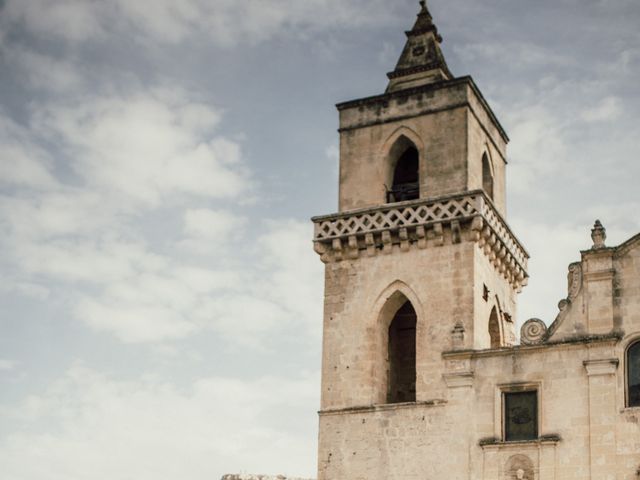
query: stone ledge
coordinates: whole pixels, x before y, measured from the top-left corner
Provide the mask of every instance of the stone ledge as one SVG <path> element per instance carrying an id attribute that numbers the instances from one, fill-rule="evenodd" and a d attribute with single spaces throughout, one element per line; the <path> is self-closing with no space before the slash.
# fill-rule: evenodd
<path id="1" fill-rule="evenodd" d="M 339 415 L 355 413 L 365 413 L 389 411 L 408 409 L 419 407 L 433 407 L 446 405 L 448 402 L 442 399 L 435 399 L 433 400 L 387 404 L 379 404 L 367 406 L 360 406 L 335 409 L 321 410 L 317 413 L 321 416 L 330 415 Z"/>
<path id="2" fill-rule="evenodd" d="M 489 349 L 477 350 L 471 349 L 446 351 L 441 354 L 443 358 L 469 359 L 473 358 L 512 355 L 515 353 L 531 353 L 552 348 L 570 347 L 596 343 L 617 343 L 624 337 L 624 333 L 615 332 L 615 333 L 603 335 L 583 335 L 558 341 L 553 341 L 530 345 L 518 345 L 507 347 L 503 347 L 496 349 Z"/>
<path id="3" fill-rule="evenodd" d="M 434 83 L 377 95 L 339 103 L 335 107 L 340 111 L 351 108 L 366 107 L 374 107 L 396 99 L 409 97 L 427 92 L 459 86 L 464 86 L 469 87 L 476 96 L 480 104 L 485 110 L 487 114 L 496 127 L 504 142 L 509 143 L 509 138 L 506 132 L 500 123 L 480 90 L 475 83 L 471 76 L 464 76 Z"/>
<path id="4" fill-rule="evenodd" d="M 456 372 L 444 373 L 443 377 L 448 388 L 459 388 L 472 387 L 474 379 L 474 372 L 467 371 L 465 372 Z"/>
<path id="5" fill-rule="evenodd" d="M 504 448 L 520 448 L 528 446 L 536 447 L 543 445 L 555 445 L 561 441 L 560 435 L 556 434 L 550 434 L 544 435 L 532 440 L 512 441 L 503 441 L 493 437 L 481 439 L 478 443 L 479 446 L 483 448 L 487 447 Z"/>
<path id="6" fill-rule="evenodd" d="M 610 358 L 608 359 L 585 360 L 583 363 L 587 372 L 587 376 L 592 376 L 613 375 L 616 371 L 620 361 L 616 358 Z"/>

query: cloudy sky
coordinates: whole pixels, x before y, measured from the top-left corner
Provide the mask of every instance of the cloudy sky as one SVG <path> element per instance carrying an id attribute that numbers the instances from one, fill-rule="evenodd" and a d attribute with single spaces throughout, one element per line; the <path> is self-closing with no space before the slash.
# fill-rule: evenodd
<path id="1" fill-rule="evenodd" d="M 0 469 L 7 480 L 212 480 L 229 471 L 315 475 L 322 297 L 322 265 L 312 251 L 310 216 L 335 211 L 337 201 L 337 102 L 382 92 L 419 6 L 411 0 L 0 0 Z M 454 75 L 472 74 L 510 135 L 509 223 L 531 253 L 531 282 L 520 298 L 519 322 L 535 316 L 551 322 L 566 291 L 566 266 L 590 245 L 589 229 L 597 217 L 607 226 L 610 244 L 620 243 L 640 230 L 638 182 L 640 175 L 640 3 L 635 0 L 432 0 L 429 5 L 446 42 L 442 46 Z"/>

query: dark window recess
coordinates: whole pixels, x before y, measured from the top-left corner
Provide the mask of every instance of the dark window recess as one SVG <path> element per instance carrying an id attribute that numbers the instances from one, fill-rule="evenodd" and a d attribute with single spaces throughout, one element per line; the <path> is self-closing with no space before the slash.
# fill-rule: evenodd
<path id="1" fill-rule="evenodd" d="M 415 147 L 410 147 L 401 155 L 396 164 L 393 181 L 392 189 L 387 191 L 387 202 L 389 203 L 419 199 L 419 153 Z"/>
<path id="2" fill-rule="evenodd" d="M 482 159 L 483 188 L 487 195 L 493 200 L 494 192 L 494 187 L 493 178 L 491 170 L 490 163 L 489 159 L 486 153 L 484 153 Z"/>
<path id="3" fill-rule="evenodd" d="M 504 403 L 505 441 L 513 441 L 534 440 L 538 438 L 538 408 L 537 391 L 530 391 L 526 392 L 514 392 L 504 393 Z"/>
<path id="4" fill-rule="evenodd" d="M 387 403 L 415 402 L 416 398 L 416 326 L 417 320 L 415 311 L 410 302 L 407 301 L 397 312 L 389 328 L 389 340 L 388 344 L 389 372 Z"/>
<path id="5" fill-rule="evenodd" d="M 627 355 L 627 370 L 628 406 L 631 407 L 640 407 L 640 342 L 637 342 L 629 348 Z"/>
<path id="6" fill-rule="evenodd" d="M 483 298 L 486 302 L 487 301 L 489 300 L 489 296 L 490 292 L 487 286 L 485 285 L 483 285 Z"/>
<path id="7" fill-rule="evenodd" d="M 502 346 L 501 343 L 500 328 L 497 310 L 496 311 L 496 307 L 493 307 L 490 316 L 488 327 L 490 338 L 490 344 L 491 348 L 499 348 Z"/>

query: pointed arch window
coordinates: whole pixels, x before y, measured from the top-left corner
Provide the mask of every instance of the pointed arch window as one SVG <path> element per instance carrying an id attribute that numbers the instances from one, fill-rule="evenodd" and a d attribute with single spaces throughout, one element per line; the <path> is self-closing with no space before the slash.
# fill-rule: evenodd
<path id="1" fill-rule="evenodd" d="M 416 402 L 416 332 L 417 318 L 415 310 L 410 301 L 406 301 L 396 313 L 389 327 L 388 338 L 388 378 L 387 403 Z"/>
<path id="2" fill-rule="evenodd" d="M 488 327 L 490 338 L 490 344 L 491 348 L 500 348 L 502 345 L 500 333 L 500 328 L 499 317 L 498 312 L 495 306 L 494 306 L 491 312 L 489 320 Z"/>
<path id="3" fill-rule="evenodd" d="M 389 157 L 389 161 L 392 168 L 391 188 L 387 190 L 387 203 L 419 199 L 420 193 L 419 182 L 420 184 L 419 173 L 420 154 L 418 150 L 413 142 L 403 135 L 396 141 L 391 149 Z"/>
<path id="4" fill-rule="evenodd" d="M 627 367 L 627 399 L 628 407 L 640 407 L 640 341 L 637 341 L 628 348 L 626 361 Z"/>
<path id="5" fill-rule="evenodd" d="M 487 153 L 485 152 L 482 158 L 482 183 L 483 189 L 488 196 L 493 200 L 494 198 L 494 183 L 493 174 L 491 166 L 491 162 Z"/>

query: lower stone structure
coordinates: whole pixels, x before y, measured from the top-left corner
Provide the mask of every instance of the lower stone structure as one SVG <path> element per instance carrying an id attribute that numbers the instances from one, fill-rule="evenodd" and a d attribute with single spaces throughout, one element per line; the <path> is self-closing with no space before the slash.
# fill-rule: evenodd
<path id="1" fill-rule="evenodd" d="M 549 329 L 536 318 L 524 323 L 521 334 L 523 344 L 484 349 L 466 348 L 468 341 L 453 338 L 464 333 L 451 329 L 451 346 L 430 360 L 428 369 L 418 368 L 418 397 L 412 402 L 385 404 L 381 396 L 368 403 L 363 396 L 358 405 L 345 405 L 359 390 L 375 391 L 375 373 L 369 369 L 357 377 L 342 373 L 341 377 L 350 379 L 339 392 L 323 392 L 325 407 L 320 413 L 319 479 L 334 480 L 410 479 L 545 480 L 638 480 L 640 464 L 640 403 L 634 403 L 629 395 L 640 374 L 640 357 L 628 354 L 634 345 L 640 345 L 640 239 L 639 235 L 618 247 L 595 246 L 582 253 L 582 261 L 570 266 L 568 295 L 560 304 L 560 313 Z M 343 330 L 342 354 L 335 352 L 324 378 L 334 378 L 333 370 L 358 370 L 358 361 L 367 363 L 366 332 Z M 507 410 L 508 395 L 531 391 L 535 396 L 535 414 Z M 418 334 L 436 342 L 439 338 L 435 325 L 442 319 L 434 310 L 418 310 L 418 321 L 426 324 Z M 514 440 L 507 437 L 507 425 L 515 414 L 515 423 L 531 424 L 533 428 L 528 438 Z M 605 231 L 598 223 L 594 229 L 594 238 Z M 431 342 L 417 340 L 428 351 Z M 355 343 L 355 351 L 344 347 Z M 354 339 L 365 335 L 364 343 Z"/>

